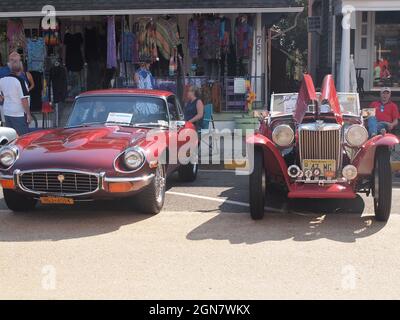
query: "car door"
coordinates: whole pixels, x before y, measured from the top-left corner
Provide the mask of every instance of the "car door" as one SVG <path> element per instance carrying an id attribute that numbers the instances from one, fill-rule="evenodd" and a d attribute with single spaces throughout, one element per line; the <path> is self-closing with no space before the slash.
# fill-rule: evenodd
<path id="1" fill-rule="evenodd" d="M 167 98 L 170 127 L 168 138 L 168 145 L 170 153 L 168 172 L 175 171 L 178 167 L 179 163 L 178 158 L 178 154 L 179 150 L 182 145 L 178 138 L 180 133 L 184 127 L 181 123 L 183 120 L 183 114 L 177 98 L 173 94 Z"/>

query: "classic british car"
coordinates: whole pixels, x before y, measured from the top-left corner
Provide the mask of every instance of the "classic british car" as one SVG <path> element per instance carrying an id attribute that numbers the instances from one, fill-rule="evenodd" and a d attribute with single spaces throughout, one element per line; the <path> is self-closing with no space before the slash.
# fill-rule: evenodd
<path id="1" fill-rule="evenodd" d="M 110 89 L 84 93 L 76 98 L 68 123 L 64 128 L 37 131 L 20 137 L 4 146 L 0 151 L 0 178 L 7 207 L 15 212 L 33 210 L 37 203 L 71 205 L 77 202 L 101 199 L 127 198 L 135 207 L 145 213 L 156 214 L 162 209 L 165 197 L 167 177 L 177 170 L 181 179 L 188 182 L 196 180 L 198 166 L 193 160 L 182 165 L 180 161 L 168 162 L 170 154 L 178 152 L 188 144 L 179 141 L 178 136 L 183 130 L 196 130 L 192 124 L 184 122 L 181 108 L 178 99 L 170 92 L 150 90 L 124 89 Z M 175 147 L 172 146 L 173 141 L 178 141 Z M 197 146 L 197 141 L 189 141 Z M 185 151 L 186 156 L 191 151 Z"/>
<path id="2" fill-rule="evenodd" d="M 391 149 L 400 142 L 397 137 L 384 131 L 370 139 L 360 107 L 359 97 L 357 93 L 337 93 L 332 75 L 328 75 L 324 80 L 321 92 L 317 94 L 312 78 L 306 74 L 299 93 L 281 94 L 272 95 L 270 112 L 262 121 L 259 131 L 247 139 L 248 146 L 254 147 L 252 172 L 250 176 L 250 208 L 251 216 L 255 221 L 263 218 L 266 198 L 276 190 L 283 190 L 288 199 L 310 198 L 315 199 L 355 199 L 358 193 L 364 193 L 373 197 L 376 220 L 381 221 L 388 221 L 391 212 L 392 194 L 392 177 L 390 159 Z"/>

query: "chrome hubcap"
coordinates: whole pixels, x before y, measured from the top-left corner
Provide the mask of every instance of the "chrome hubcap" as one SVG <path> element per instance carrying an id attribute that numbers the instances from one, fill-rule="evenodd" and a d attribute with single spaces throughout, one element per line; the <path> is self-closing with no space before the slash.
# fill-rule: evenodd
<path id="1" fill-rule="evenodd" d="M 161 203 L 163 200 L 164 196 L 164 192 L 166 184 L 165 173 L 163 167 L 160 165 L 159 165 L 156 170 L 155 180 L 156 192 L 156 199 L 158 203 Z"/>

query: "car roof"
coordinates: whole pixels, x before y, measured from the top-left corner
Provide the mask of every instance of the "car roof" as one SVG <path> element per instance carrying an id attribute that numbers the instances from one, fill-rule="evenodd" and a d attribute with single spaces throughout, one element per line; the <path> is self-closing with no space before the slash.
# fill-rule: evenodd
<path id="1" fill-rule="evenodd" d="M 134 89 L 107 89 L 103 90 L 97 90 L 85 92 L 80 94 L 78 97 L 84 97 L 102 95 L 117 95 L 121 96 L 128 95 L 149 96 L 168 97 L 175 94 L 172 93 L 172 92 L 160 90 L 154 90 Z"/>

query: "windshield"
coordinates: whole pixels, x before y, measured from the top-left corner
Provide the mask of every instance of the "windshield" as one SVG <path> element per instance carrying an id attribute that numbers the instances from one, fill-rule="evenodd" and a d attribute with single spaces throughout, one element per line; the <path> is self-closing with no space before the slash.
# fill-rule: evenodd
<path id="1" fill-rule="evenodd" d="M 75 103 L 74 108 L 68 122 L 67 127 L 72 127 L 106 123 L 130 126 L 141 125 L 154 125 L 167 126 L 169 120 L 165 102 L 164 100 L 160 98 L 137 96 L 93 96 L 78 98 Z"/>
<path id="2" fill-rule="evenodd" d="M 276 94 L 272 95 L 271 106 L 271 112 L 277 115 L 281 114 L 283 115 L 294 114 L 298 97 L 298 93 L 289 93 L 287 94 Z M 338 93 L 339 103 L 340 101 L 341 110 L 344 115 L 360 115 L 360 106 L 359 97 L 357 93 Z M 330 105 L 322 104 L 320 108 L 322 113 L 326 113 L 331 112 Z M 311 114 L 315 112 L 313 105 L 310 105 L 308 110 Z M 318 100 L 322 94 L 317 93 Z"/>

